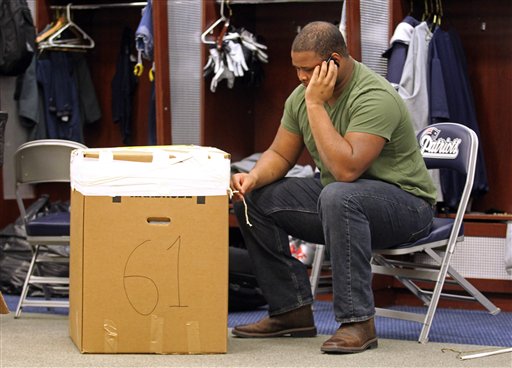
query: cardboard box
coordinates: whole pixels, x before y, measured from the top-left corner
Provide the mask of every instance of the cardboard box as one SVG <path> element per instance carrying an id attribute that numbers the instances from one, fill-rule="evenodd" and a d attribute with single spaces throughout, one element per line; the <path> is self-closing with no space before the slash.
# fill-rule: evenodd
<path id="1" fill-rule="evenodd" d="M 124 186 L 122 196 L 112 196 L 115 186 L 108 189 L 106 195 L 81 193 L 74 184 L 72 178 L 71 215 L 70 308 L 69 323 L 71 338 L 82 353 L 127 353 L 190 354 L 227 352 L 228 246 L 228 195 L 156 195 L 150 190 L 147 195 L 129 195 Z M 94 159 L 94 151 L 80 152 L 80 159 Z M 226 183 L 220 185 L 229 185 L 229 171 Z M 117 165 L 115 158 L 110 164 Z"/>
<path id="2" fill-rule="evenodd" d="M 1 292 L 0 293 L 0 314 L 8 314 L 9 312 L 8 306 L 7 305 L 5 301 Z"/>

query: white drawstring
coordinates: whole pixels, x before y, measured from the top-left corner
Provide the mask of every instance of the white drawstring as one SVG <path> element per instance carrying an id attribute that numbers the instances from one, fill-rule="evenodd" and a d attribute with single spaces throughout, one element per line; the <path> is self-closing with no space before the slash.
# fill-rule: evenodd
<path id="1" fill-rule="evenodd" d="M 244 196 L 241 195 L 242 200 L 244 205 L 245 219 L 246 217 L 246 224 L 251 227 L 253 226 L 250 222 L 249 220 L 247 203 L 246 202 Z M 230 188 L 229 187 L 228 191 L 230 198 L 231 199 L 235 193 L 239 193 L 239 191 L 234 191 Z"/>

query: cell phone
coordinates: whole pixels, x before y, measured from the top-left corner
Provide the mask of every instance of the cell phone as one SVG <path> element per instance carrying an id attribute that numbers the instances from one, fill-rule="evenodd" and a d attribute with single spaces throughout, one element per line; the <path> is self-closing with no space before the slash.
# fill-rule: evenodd
<path id="1" fill-rule="evenodd" d="M 339 64 L 334 58 L 333 60 L 332 53 L 330 57 L 329 55 L 329 58 L 325 60 L 328 65 L 331 60 L 332 60 L 337 67 L 339 68 Z"/>

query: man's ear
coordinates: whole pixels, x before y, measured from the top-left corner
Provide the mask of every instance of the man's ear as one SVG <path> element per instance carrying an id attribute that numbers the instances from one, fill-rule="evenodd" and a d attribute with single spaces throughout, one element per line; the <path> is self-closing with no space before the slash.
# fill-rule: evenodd
<path id="1" fill-rule="evenodd" d="M 336 60 L 335 55 L 338 56 L 340 56 L 334 53 L 330 55 L 328 59 L 326 59 L 326 62 L 328 65 L 331 60 L 332 60 L 339 69 L 339 62 Z"/>

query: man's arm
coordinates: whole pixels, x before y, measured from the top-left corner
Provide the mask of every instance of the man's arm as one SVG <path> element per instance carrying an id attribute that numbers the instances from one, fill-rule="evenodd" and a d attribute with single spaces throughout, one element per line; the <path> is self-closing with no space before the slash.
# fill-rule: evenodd
<path id="1" fill-rule="evenodd" d="M 280 126 L 272 144 L 262 155 L 252 170 L 248 173 L 234 174 L 231 179 L 231 188 L 243 195 L 255 189 L 271 183 L 285 176 L 290 169 L 294 166 L 303 149 L 303 144 L 302 137 L 296 134 L 292 133 Z"/>
<path id="2" fill-rule="evenodd" d="M 382 137 L 368 133 L 350 132 L 343 136 L 336 131 L 328 115 L 323 106 L 314 105 L 307 107 L 310 124 L 312 132 L 321 160 L 337 181 L 341 181 L 350 182 L 356 180 L 369 168 L 371 164 L 379 155 L 386 141 Z"/>
<path id="3" fill-rule="evenodd" d="M 343 136 L 335 129 L 323 104 L 331 98 L 336 76 L 336 68 L 332 67 L 328 69 L 325 62 L 320 66 L 316 68 L 306 91 L 306 102 L 308 118 L 312 132 L 321 160 L 337 181 L 350 182 L 358 179 L 370 166 L 373 161 L 378 157 L 386 142 L 384 138 L 373 134 L 354 132 L 350 132 Z"/>

